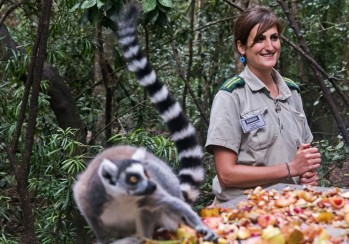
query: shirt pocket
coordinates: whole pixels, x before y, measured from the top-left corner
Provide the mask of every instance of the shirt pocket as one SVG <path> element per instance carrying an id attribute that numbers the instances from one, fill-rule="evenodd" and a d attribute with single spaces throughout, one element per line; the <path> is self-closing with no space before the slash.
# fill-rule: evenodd
<path id="1" fill-rule="evenodd" d="M 305 136 L 305 130 L 307 121 L 306 118 L 305 114 L 304 114 L 293 109 L 290 109 L 294 122 L 294 129 L 293 133 L 295 141 L 296 141 L 297 147 L 299 147 L 300 143 L 304 143 L 306 139 Z"/>
<path id="2" fill-rule="evenodd" d="M 268 113 L 268 108 L 265 106 L 259 108 L 248 111 L 241 114 L 242 119 L 250 118 L 251 117 L 260 114 L 262 114 L 264 118 L 266 125 L 263 127 L 246 133 L 247 138 L 247 142 L 250 148 L 251 148 L 256 151 L 265 149 L 272 145 L 275 141 L 277 137 L 277 128 L 278 128 L 273 122 L 270 115 Z"/>

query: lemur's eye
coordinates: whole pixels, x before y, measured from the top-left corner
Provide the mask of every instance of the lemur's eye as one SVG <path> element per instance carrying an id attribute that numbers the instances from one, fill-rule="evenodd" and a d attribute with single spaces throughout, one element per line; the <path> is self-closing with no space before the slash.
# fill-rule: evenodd
<path id="1" fill-rule="evenodd" d="M 136 184 L 137 183 L 139 179 L 136 175 L 131 175 L 133 176 L 129 176 L 128 181 L 128 182 L 132 184 Z"/>

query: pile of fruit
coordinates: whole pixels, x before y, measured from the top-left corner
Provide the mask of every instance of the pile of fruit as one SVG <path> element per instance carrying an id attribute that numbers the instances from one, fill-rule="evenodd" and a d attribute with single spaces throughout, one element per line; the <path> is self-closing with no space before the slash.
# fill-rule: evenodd
<path id="1" fill-rule="evenodd" d="M 207 226 L 216 232 L 219 237 L 218 243 L 277 244 L 319 243 L 324 244 L 349 243 L 349 192 L 344 193 L 338 188 L 334 188 L 324 192 L 317 192 L 311 188 L 295 189 L 287 187 L 281 191 L 262 189 L 261 186 L 247 192 L 247 200 L 240 202 L 236 208 L 230 208 L 210 207 L 200 210 L 200 215 Z M 181 226 L 176 233 L 171 239 L 180 243 L 209 243 L 203 241 L 201 236 L 197 234 L 194 230 L 186 226 Z"/>

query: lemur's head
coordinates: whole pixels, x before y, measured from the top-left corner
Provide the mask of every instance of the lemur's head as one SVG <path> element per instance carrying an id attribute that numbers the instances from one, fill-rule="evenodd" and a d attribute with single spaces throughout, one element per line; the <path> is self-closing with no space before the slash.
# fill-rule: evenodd
<path id="1" fill-rule="evenodd" d="M 100 164 L 98 174 L 105 188 L 107 193 L 112 196 L 118 195 L 122 193 L 130 195 L 145 195 L 152 194 L 156 189 L 156 184 L 150 180 L 148 175 L 143 165 L 140 161 L 131 159 L 114 161 L 105 158 Z"/>

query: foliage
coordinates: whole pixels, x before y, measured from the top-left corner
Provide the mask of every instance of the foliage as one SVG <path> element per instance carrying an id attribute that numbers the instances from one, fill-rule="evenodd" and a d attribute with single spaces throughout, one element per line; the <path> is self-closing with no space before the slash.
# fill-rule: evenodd
<path id="1" fill-rule="evenodd" d="M 232 22 L 239 12 L 222 1 L 196 1 L 195 22 L 192 31 L 190 20 L 190 1 L 158 0 L 142 0 L 144 12 L 140 29 L 141 39 L 160 78 L 185 107 L 185 112 L 197 128 L 204 143 L 207 127 L 202 121 L 202 116 L 208 117 L 214 95 L 223 81 L 237 73 L 239 66 L 233 45 Z M 69 220 L 69 211 L 76 206 L 72 199 L 71 188 L 77 174 L 83 170 L 88 160 L 102 150 L 102 146 L 88 146 L 77 141 L 75 131 L 69 128 L 65 130 L 58 128 L 47 91 L 51 84 L 43 80 L 39 103 L 40 107 L 38 117 L 29 183 L 35 209 L 37 235 L 42 243 L 71 243 L 76 234 Z M 96 128 L 101 128 L 104 115 L 104 93 L 95 85 L 98 81 L 95 61 L 97 45 L 95 24 L 113 29 L 118 15 L 125 1 L 117 0 L 66 0 L 54 2 L 47 57 L 47 63 L 57 68 L 75 95 L 80 115 L 88 130 L 95 133 Z M 18 243 L 18 237 L 16 232 L 20 227 L 21 213 L 15 191 L 15 182 L 5 150 L 12 138 L 23 94 L 23 84 L 28 66 L 37 23 L 38 1 L 25 1 L 23 7 L 17 9 L 14 16 L 6 22 L 11 34 L 25 53 L 8 50 L 12 54 L 10 59 L 0 58 L 0 224 L 1 230 L 0 243 Z M 134 77 L 125 71 L 125 63 L 121 61 L 118 46 L 105 55 L 116 59 L 111 62 L 117 82 L 114 95 L 113 128 L 114 136 L 108 141 L 112 144 L 127 144 L 145 147 L 177 170 L 178 164 L 176 150 L 173 143 L 164 131 L 163 123 L 145 93 Z M 347 60 L 349 56 L 348 35 L 348 6 L 344 0 L 317 0 L 292 2 L 304 35 L 316 60 L 332 75 L 338 78 L 338 83 L 345 92 L 348 88 Z M 339 167 L 346 161 L 348 149 L 338 137 L 338 130 L 319 89 L 308 63 L 292 48 L 283 43 L 282 55 L 277 68 L 284 75 L 301 83 L 306 113 L 322 155 L 323 162 L 319 171 L 322 186 L 329 186 L 329 168 L 335 165 Z M 211 182 L 215 172 L 212 155 L 205 155 L 206 180 L 202 188 L 202 197 L 196 204 L 197 209 L 212 203 Z M 275 10 L 285 23 L 284 35 L 297 44 L 294 34 L 281 10 L 274 1 L 260 1 Z M 180 74 L 182 69 L 196 95 L 196 100 L 204 109 L 205 115 L 201 115 Z M 347 117 L 347 112 L 343 104 L 343 115 Z M 103 145 L 104 141 L 98 137 L 98 144 Z"/>
<path id="2" fill-rule="evenodd" d="M 35 197 L 35 206 L 37 235 L 41 243 L 51 243 L 55 242 L 62 243 L 72 243 L 76 236 L 68 217 L 71 210 L 75 205 L 72 199 L 72 186 L 75 181 L 75 176 L 84 169 L 86 163 L 92 156 L 101 151 L 101 147 L 91 146 L 84 145 L 74 140 L 76 132 L 68 128 L 67 130 L 58 129 L 55 133 L 50 136 L 38 136 L 34 149 L 37 153 L 33 156 L 33 162 L 35 162 L 32 167 L 29 182 L 29 188 L 31 192 Z M 13 193 L 10 192 L 14 182 L 6 168 L 0 167 L 0 173 L 4 177 L 0 189 L 3 195 L 0 199 L 0 217 L 5 224 L 1 234 L 6 238 L 6 232 L 11 233 L 15 221 L 19 221 L 13 217 L 9 218 L 7 212 L 13 212 L 14 206 L 9 209 L 9 204 L 5 205 L 9 200 Z M 18 211 L 16 214 L 18 219 L 20 215 Z M 81 153 L 76 154 L 77 150 Z"/>
<path id="3" fill-rule="evenodd" d="M 105 27 L 110 29 L 115 30 L 115 24 L 118 16 L 120 12 L 124 5 L 124 1 L 116 0 L 85 0 L 85 1 L 76 3 L 71 9 L 70 12 L 73 12 L 79 9 L 84 10 L 84 14 L 82 18 L 82 23 L 91 22 L 93 25 L 98 23 Z M 167 23 L 167 16 L 168 12 L 172 9 L 174 4 L 172 0 L 141 0 L 142 4 L 145 15 L 144 17 L 145 23 L 156 23 L 162 25 Z"/>
<path id="4" fill-rule="evenodd" d="M 205 171 L 205 179 L 200 189 L 200 197 L 194 205 L 195 209 L 199 209 L 204 208 L 212 204 L 214 197 L 214 196 L 212 192 L 212 180 L 215 176 L 216 173 L 213 161 L 213 155 L 206 153 L 204 156 L 203 160 Z"/>
<path id="5" fill-rule="evenodd" d="M 68 217 L 71 210 L 75 205 L 72 199 L 71 189 L 77 174 L 85 168 L 86 161 L 102 149 L 97 146 L 87 146 L 76 141 L 76 131 L 69 128 L 65 130 L 58 128 L 51 110 L 47 90 L 50 85 L 47 81 L 42 81 L 39 99 L 39 110 L 35 135 L 34 153 L 32 159 L 33 164 L 30 170 L 29 187 L 34 200 L 37 235 L 41 243 L 72 243 L 76 234 Z M 28 56 L 15 52 L 11 59 L 2 62 L 2 78 L 0 93 L 0 136 L 1 142 L 0 149 L 0 211 L 1 243 L 18 243 L 19 239 L 21 215 L 18 199 L 14 191 L 16 186 L 6 153 L 5 149 L 9 144 L 13 135 L 24 89 L 22 78 L 26 71 L 28 63 Z"/>
<path id="6" fill-rule="evenodd" d="M 178 164 L 177 152 L 174 143 L 170 138 L 160 135 L 153 135 L 150 131 L 142 129 L 137 129 L 132 132 L 128 134 L 117 134 L 112 137 L 109 141 L 116 145 L 132 145 L 146 148 L 150 152 L 151 152 L 158 157 L 162 159 L 166 162 L 169 162 L 172 167 L 177 168 Z"/>
<path id="7" fill-rule="evenodd" d="M 70 211 L 75 205 L 72 199 L 72 186 L 75 181 L 76 175 L 86 168 L 86 162 L 103 148 L 96 146 L 87 146 L 75 141 L 75 131 L 69 128 L 64 130 L 58 128 L 56 132 L 50 136 L 43 138 L 37 142 L 35 150 L 38 152 L 33 159 L 35 163 L 32 168 L 32 176 L 29 181 L 29 190 L 37 196 L 37 206 L 36 210 L 37 218 L 37 234 L 42 243 L 50 243 L 54 242 L 63 243 L 72 242 L 76 236 L 74 230 L 68 217 Z"/>
<path id="8" fill-rule="evenodd" d="M 333 185 L 329 178 L 332 172 L 330 172 L 336 168 L 342 169 L 344 163 L 347 162 L 347 159 L 349 151 L 349 147 L 344 144 L 343 140 L 339 136 L 338 144 L 334 145 L 327 140 L 322 140 L 315 143 L 314 145 L 318 147 L 322 157 L 321 167 L 318 170 L 320 181 L 320 185 L 328 187 L 330 186 L 345 187 L 345 188 L 348 186 L 338 185 Z"/>
<path id="9" fill-rule="evenodd" d="M 101 110 L 103 99 L 101 96 L 81 96 L 77 101 L 77 105 L 80 111 L 81 117 L 85 123 L 86 129 L 92 131 L 98 121 L 98 118 L 103 112 L 102 108 Z"/>

